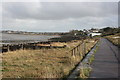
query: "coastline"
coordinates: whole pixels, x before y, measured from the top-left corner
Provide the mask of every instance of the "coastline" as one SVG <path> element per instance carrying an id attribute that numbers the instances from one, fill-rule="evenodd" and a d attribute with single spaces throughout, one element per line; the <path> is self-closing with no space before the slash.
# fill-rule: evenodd
<path id="1" fill-rule="evenodd" d="M 23 49 L 33 49 L 34 51 L 34 49 L 49 48 L 63 48 L 67 46 L 64 44 L 73 40 L 81 40 L 85 39 L 78 36 L 72 36 L 68 35 L 66 36 L 58 36 L 60 37 L 56 36 L 58 37 L 54 37 L 44 40 L 8 40 L 4 41 L 6 40 L 2 41 L 1 45 L 3 46 L 1 46 L 2 52 L 2 53 L 5 52 L 13 51 L 21 49 L 25 50 Z"/>

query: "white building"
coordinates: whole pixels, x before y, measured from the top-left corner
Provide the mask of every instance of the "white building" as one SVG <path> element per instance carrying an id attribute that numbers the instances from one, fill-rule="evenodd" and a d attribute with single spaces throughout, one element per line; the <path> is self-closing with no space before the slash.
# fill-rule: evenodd
<path id="1" fill-rule="evenodd" d="M 92 37 L 95 36 L 100 36 L 102 34 L 100 33 L 91 32 L 90 34 Z"/>

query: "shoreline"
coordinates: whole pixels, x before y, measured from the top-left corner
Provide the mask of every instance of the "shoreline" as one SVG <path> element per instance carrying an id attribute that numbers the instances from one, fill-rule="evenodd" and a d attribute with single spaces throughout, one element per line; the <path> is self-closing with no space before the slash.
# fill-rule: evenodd
<path id="1" fill-rule="evenodd" d="M 57 37 L 57 38 L 61 36 L 55 35 L 27 35 L 21 34 L 23 35 L 19 34 L 2 34 L 0 43 L 3 43 L 1 44 L 6 43 L 4 44 L 8 43 L 11 44 L 24 43 L 30 43 L 43 42 L 49 41 L 49 39 Z"/>
<path id="2" fill-rule="evenodd" d="M 75 36 L 69 35 L 66 35 L 62 36 L 50 38 L 43 40 L 5 40 L 0 43 L 2 46 L 1 45 L 2 53 L 6 52 L 13 51 L 21 49 L 25 50 L 23 49 L 33 49 L 34 51 L 34 49 L 49 48 L 62 48 L 66 47 L 66 45 L 62 43 L 66 43 L 69 42 L 73 40 L 84 40 L 85 38 L 86 37 Z"/>
<path id="3" fill-rule="evenodd" d="M 34 37 L 34 35 L 47 36 L 62 36 L 58 34 L 41 34 L 43 33 L 39 34 L 26 34 L 14 33 L 0 33 L 1 35 L 4 34 L 10 34 L 23 35 L 33 35 Z"/>
<path id="4" fill-rule="evenodd" d="M 51 36 L 57 35 L 61 35 L 59 34 L 50 34 L 52 33 L 46 34 L 45 33 L 43 34 L 44 33 L 38 34 L 28 34 L 24 33 L 26 34 L 22 33 L 24 34 L 18 33 L 0 33 L 1 34 L 10 34 L 23 35 L 47 35 L 45 36 L 50 35 L 48 36 L 53 35 Z"/>

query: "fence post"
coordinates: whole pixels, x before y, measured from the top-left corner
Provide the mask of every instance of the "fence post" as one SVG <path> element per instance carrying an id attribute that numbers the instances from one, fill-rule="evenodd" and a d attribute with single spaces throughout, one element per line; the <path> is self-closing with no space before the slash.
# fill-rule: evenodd
<path id="1" fill-rule="evenodd" d="M 71 50 L 72 52 L 72 56 L 74 56 L 74 54 L 73 50 Z"/>
<path id="2" fill-rule="evenodd" d="M 72 56 L 75 56 L 74 49 L 72 51 Z"/>
<path id="3" fill-rule="evenodd" d="M 84 41 L 84 56 L 86 53 L 86 41 Z"/>
<path id="4" fill-rule="evenodd" d="M 77 54 L 77 47 L 74 48 L 75 52 L 75 57 Z"/>
<path id="5" fill-rule="evenodd" d="M 80 44 L 78 48 L 79 50 L 79 56 L 81 59 L 81 51 L 80 53 L 81 49 L 80 46 L 81 46 Z"/>
<path id="6" fill-rule="evenodd" d="M 72 49 L 74 50 L 74 56 L 76 56 L 76 48 Z"/>
<path id="7" fill-rule="evenodd" d="M 79 56 L 79 44 L 77 47 L 77 53 Z"/>
<path id="8" fill-rule="evenodd" d="M 37 47 L 36 43 L 34 43 L 34 49 L 38 48 Z"/>
<path id="9" fill-rule="evenodd" d="M 8 44 L 7 46 L 7 51 L 9 52 L 10 51 L 9 46 Z"/>
<path id="10" fill-rule="evenodd" d="M 21 43 L 21 48 L 23 51 L 23 45 Z"/>
<path id="11" fill-rule="evenodd" d="M 82 54 L 84 57 L 84 43 L 83 41 L 82 48 Z"/>

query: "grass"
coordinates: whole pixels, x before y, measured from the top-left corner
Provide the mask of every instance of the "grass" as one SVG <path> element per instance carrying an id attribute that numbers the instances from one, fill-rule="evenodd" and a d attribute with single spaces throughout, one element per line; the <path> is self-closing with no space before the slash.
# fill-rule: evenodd
<path id="1" fill-rule="evenodd" d="M 114 44 L 118 46 L 120 46 L 120 40 L 119 42 L 120 37 L 120 33 L 118 33 L 114 35 L 106 36 L 107 40 L 108 39 Z"/>
<path id="2" fill-rule="evenodd" d="M 90 73 L 92 70 L 92 68 L 90 66 L 94 60 L 95 59 L 94 54 L 97 52 L 100 42 L 98 42 L 98 46 L 97 44 L 94 50 L 94 53 L 92 55 L 88 60 L 88 63 L 87 64 L 85 63 L 80 70 L 80 75 L 79 75 L 77 80 L 87 80 L 85 79 L 89 78 Z"/>
<path id="3" fill-rule="evenodd" d="M 2 59 L 2 66 L 3 78 L 63 78 L 67 77 L 67 76 L 70 72 L 81 59 L 79 55 L 75 56 L 75 58 L 71 56 L 71 53 L 66 53 L 76 46 L 82 42 L 79 40 L 74 40 L 76 41 L 67 42 L 67 47 L 63 48 L 56 48 L 46 49 L 30 50 L 19 50 L 3 53 Z M 87 41 L 86 46 L 87 44 L 86 52 L 87 52 L 93 47 L 96 42 L 88 42 L 92 40 L 85 40 Z M 82 53 L 82 49 L 81 52 L 79 53 Z"/>
<path id="4" fill-rule="evenodd" d="M 88 67 L 86 68 L 81 68 L 80 71 L 81 75 L 80 73 L 80 79 L 84 79 L 89 77 L 89 74 L 91 70 L 92 69 Z"/>
<path id="5" fill-rule="evenodd" d="M 94 60 L 94 55 L 92 55 L 89 60 L 90 65 Z"/>

